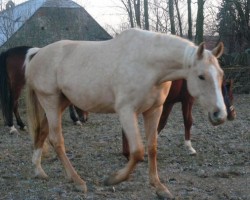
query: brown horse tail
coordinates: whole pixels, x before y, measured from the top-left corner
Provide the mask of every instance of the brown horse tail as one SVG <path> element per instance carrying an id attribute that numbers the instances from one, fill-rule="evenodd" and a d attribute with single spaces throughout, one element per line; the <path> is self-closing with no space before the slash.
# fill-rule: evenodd
<path id="1" fill-rule="evenodd" d="M 11 122 L 13 121 L 12 106 L 13 108 L 13 100 L 10 86 L 10 82 L 8 74 L 6 65 L 6 61 L 8 54 L 8 52 L 2 52 L 0 56 L 0 102 L 2 113 L 3 118 L 5 122 L 8 126 L 12 126 Z"/>

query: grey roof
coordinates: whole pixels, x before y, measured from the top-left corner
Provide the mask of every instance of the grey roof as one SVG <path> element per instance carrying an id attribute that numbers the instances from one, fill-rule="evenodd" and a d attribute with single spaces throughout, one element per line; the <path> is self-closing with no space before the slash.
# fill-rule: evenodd
<path id="1" fill-rule="evenodd" d="M 12 8 L 8 9 L 5 10 L 0 13 L 0 46 L 8 40 L 24 23 L 41 7 L 51 7 L 72 8 L 81 8 L 81 6 L 74 2 L 70 0 L 29 0 Z"/>

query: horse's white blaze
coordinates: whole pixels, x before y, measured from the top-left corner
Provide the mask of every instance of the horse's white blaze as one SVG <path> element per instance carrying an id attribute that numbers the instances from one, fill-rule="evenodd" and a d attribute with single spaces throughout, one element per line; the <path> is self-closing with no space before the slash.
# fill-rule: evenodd
<path id="1" fill-rule="evenodd" d="M 218 117 L 219 118 L 221 119 L 226 117 L 227 113 L 226 111 L 226 107 L 224 103 L 223 96 L 221 90 L 221 86 L 219 85 L 218 76 L 218 72 L 215 67 L 216 66 L 210 66 L 209 69 L 209 71 L 212 77 L 215 88 L 216 106 L 215 108 L 218 109 L 220 108 L 220 112 L 218 113 L 220 113 Z M 215 109 L 214 112 L 216 111 Z"/>

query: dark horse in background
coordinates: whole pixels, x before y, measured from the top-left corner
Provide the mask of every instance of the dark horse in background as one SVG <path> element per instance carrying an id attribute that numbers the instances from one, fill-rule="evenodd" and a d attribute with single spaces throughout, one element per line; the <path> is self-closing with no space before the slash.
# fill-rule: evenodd
<path id="1" fill-rule="evenodd" d="M 19 113 L 18 108 L 18 101 L 25 84 L 25 78 L 24 74 L 25 68 L 23 65 L 24 64 L 25 56 L 27 52 L 31 47 L 27 46 L 20 46 L 18 47 L 11 48 L 4 52 L 0 53 L 0 100 L 3 118 L 5 123 L 10 129 L 10 133 L 18 133 L 18 132 L 13 123 L 13 112 L 14 112 L 16 119 L 17 124 L 21 130 L 25 130 L 25 125 L 22 120 Z M 83 113 L 81 114 L 82 118 L 80 119 L 82 122 L 86 121 L 87 114 Z M 70 113 L 75 112 L 73 107 L 71 104 L 70 109 Z M 78 124 L 79 122 L 76 121 L 76 119 L 72 118 L 73 121 Z M 77 112 L 80 116 L 79 109 L 75 108 L 78 112 Z M 71 117 L 75 117 L 72 114 Z"/>
<path id="2" fill-rule="evenodd" d="M 194 103 L 194 99 L 189 93 L 187 89 L 187 84 L 186 80 L 175 80 L 177 81 L 173 81 L 171 86 L 170 91 L 163 105 L 163 109 L 162 113 L 158 127 L 158 133 L 160 133 L 165 126 L 166 126 L 169 115 L 173 107 L 176 103 L 180 102 L 182 106 L 182 110 L 183 118 L 185 129 L 185 142 L 184 144 L 190 154 L 192 155 L 196 154 L 196 150 L 192 147 L 191 140 L 191 127 L 193 123 L 192 112 L 192 108 Z M 227 110 L 227 119 L 231 121 L 232 120 L 234 120 L 236 116 L 236 112 L 233 105 L 233 94 L 232 87 L 233 83 L 232 80 L 226 81 L 224 79 L 222 86 L 222 91 L 224 100 Z M 128 158 L 129 156 L 129 149 L 128 142 L 124 133 L 125 132 L 122 133 L 123 137 L 123 155 Z"/>

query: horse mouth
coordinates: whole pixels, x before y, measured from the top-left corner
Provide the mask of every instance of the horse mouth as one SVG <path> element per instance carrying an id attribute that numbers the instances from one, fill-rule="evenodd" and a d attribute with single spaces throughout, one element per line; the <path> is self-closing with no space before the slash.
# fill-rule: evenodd
<path id="1" fill-rule="evenodd" d="M 213 126 L 217 126 L 225 122 L 225 118 L 217 118 L 213 117 L 211 113 L 209 113 L 208 116 L 210 122 Z"/>

